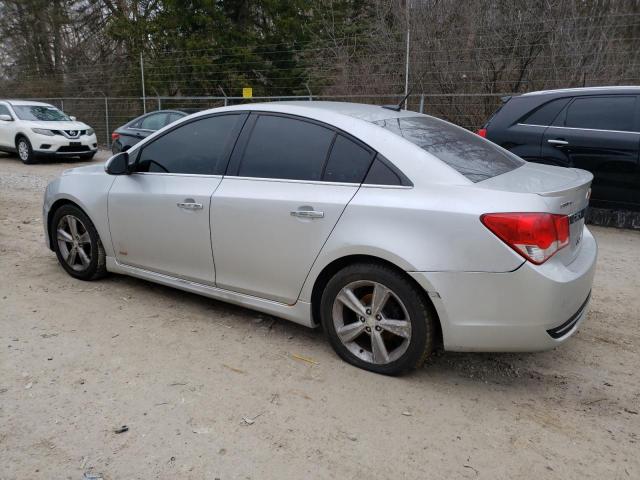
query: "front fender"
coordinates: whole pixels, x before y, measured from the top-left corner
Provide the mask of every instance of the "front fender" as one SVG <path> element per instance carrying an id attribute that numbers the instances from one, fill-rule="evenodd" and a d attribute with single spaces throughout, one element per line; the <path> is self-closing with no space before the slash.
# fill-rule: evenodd
<path id="1" fill-rule="evenodd" d="M 54 180 L 47 186 L 43 207 L 43 222 L 47 241 L 49 230 L 49 222 L 52 212 L 52 208 L 61 201 L 74 203 L 83 210 L 93 223 L 100 237 L 107 256 L 114 256 L 114 253 L 108 223 L 107 200 L 109 191 L 116 177 L 100 173 L 93 174 L 89 173 L 77 174 L 72 170 Z"/>

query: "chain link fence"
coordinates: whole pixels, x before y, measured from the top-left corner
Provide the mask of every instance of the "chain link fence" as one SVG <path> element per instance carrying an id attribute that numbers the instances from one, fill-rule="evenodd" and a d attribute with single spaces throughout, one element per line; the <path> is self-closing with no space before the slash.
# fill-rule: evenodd
<path id="1" fill-rule="evenodd" d="M 254 102 L 289 101 L 338 101 L 364 103 L 379 105 L 396 104 L 402 100 L 403 95 L 383 95 L 305 96 L 265 96 L 249 98 L 227 96 L 133 97 L 108 97 L 31 98 L 31 100 L 50 103 L 94 128 L 101 147 L 110 148 L 111 142 L 111 133 L 120 126 L 143 114 L 157 110 L 174 109 L 192 113 L 212 108 Z M 407 102 L 407 109 L 415 111 L 435 115 L 472 130 L 480 127 L 488 117 L 499 105 L 502 94 L 421 94 L 411 94 Z"/>

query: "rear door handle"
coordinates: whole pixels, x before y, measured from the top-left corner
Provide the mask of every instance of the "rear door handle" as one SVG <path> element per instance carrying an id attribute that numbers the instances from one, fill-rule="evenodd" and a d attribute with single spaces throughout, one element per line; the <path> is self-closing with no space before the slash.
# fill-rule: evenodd
<path id="1" fill-rule="evenodd" d="M 569 144 L 569 142 L 564 140 L 558 139 L 548 139 L 547 141 L 548 143 L 553 145 L 564 146 Z"/>
<path id="2" fill-rule="evenodd" d="M 308 218 L 312 219 L 319 218 L 323 218 L 324 216 L 324 212 L 320 211 L 310 210 L 295 210 L 290 212 L 291 216 L 297 217 L 300 218 Z"/>
<path id="3" fill-rule="evenodd" d="M 195 202 L 193 199 L 185 199 L 185 201 L 183 202 L 178 202 L 177 205 L 180 208 L 188 210 L 199 210 L 203 209 L 203 204 Z"/>

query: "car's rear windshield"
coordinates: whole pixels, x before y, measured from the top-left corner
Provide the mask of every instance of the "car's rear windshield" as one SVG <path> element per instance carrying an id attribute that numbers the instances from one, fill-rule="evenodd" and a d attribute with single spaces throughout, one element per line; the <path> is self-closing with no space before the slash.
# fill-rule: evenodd
<path id="1" fill-rule="evenodd" d="M 405 117 L 376 121 L 374 123 L 399 135 L 440 159 L 473 182 L 478 182 L 514 170 L 525 163 L 522 159 L 501 149 L 490 142 L 464 129 L 433 117 L 421 116 L 419 117 Z"/>
<path id="2" fill-rule="evenodd" d="M 28 105 L 13 105 L 14 110 L 19 119 L 30 121 L 70 121 L 70 118 L 60 110 L 52 106 Z"/>

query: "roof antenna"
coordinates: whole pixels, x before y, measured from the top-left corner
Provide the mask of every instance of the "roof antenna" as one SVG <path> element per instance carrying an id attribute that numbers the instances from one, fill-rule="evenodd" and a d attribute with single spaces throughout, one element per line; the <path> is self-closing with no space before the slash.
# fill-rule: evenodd
<path id="1" fill-rule="evenodd" d="M 397 105 L 383 105 L 382 108 L 398 112 L 401 111 L 402 107 L 405 102 L 413 92 L 416 82 L 408 89 L 407 93 L 400 101 Z M 427 69 L 421 73 L 418 83 L 422 84 L 421 83 L 424 77 L 427 72 Z"/>

